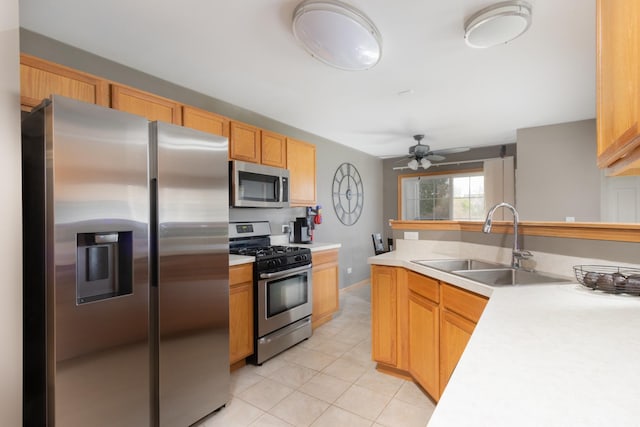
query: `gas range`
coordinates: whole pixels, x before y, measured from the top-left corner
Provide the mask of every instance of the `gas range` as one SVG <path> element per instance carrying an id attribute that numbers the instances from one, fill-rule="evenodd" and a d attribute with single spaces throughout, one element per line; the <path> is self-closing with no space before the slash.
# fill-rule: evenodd
<path id="1" fill-rule="evenodd" d="M 252 256 L 256 257 L 255 268 L 256 272 L 273 272 L 293 268 L 311 263 L 311 253 L 309 248 L 282 246 L 268 246 L 264 247 L 233 249 L 229 250 L 232 254 Z"/>
<path id="2" fill-rule="evenodd" d="M 277 245 L 273 246 L 270 243 L 270 228 L 268 222 L 253 222 L 249 223 L 229 223 L 230 249 L 230 253 L 240 255 L 252 256 L 256 258 L 254 269 L 256 273 L 273 272 L 285 270 L 307 265 L 311 263 L 311 252 L 309 248 L 290 246 L 281 246 Z"/>
<path id="3" fill-rule="evenodd" d="M 312 277 L 311 252 L 309 248 L 289 246 L 276 246 L 271 244 L 269 223 L 265 221 L 229 223 L 229 244 L 231 254 L 247 255 L 255 257 L 254 269 L 254 354 L 247 360 L 258 365 L 312 335 L 311 319 L 312 311 Z"/>

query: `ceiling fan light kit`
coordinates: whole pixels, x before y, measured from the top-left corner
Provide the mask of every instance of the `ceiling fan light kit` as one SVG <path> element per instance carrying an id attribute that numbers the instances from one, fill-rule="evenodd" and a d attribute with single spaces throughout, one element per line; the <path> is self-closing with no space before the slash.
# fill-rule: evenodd
<path id="1" fill-rule="evenodd" d="M 379 62 L 382 54 L 382 37 L 374 24 L 364 13 L 349 5 L 336 0 L 305 0 L 296 7 L 293 14 L 292 28 L 294 36 L 313 57 L 331 66 L 344 70 L 354 71 L 370 69 Z"/>
<path id="2" fill-rule="evenodd" d="M 469 151 L 469 147 L 463 147 L 444 149 L 432 151 L 429 145 L 423 144 L 421 142 L 425 136 L 424 134 L 417 134 L 412 137 L 418 144 L 409 147 L 409 160 L 405 166 L 393 169 L 401 169 L 408 168 L 415 171 L 420 167 L 426 170 L 427 169 L 434 165 L 433 161 L 434 162 L 439 162 L 447 158 L 442 154 L 451 154 Z M 436 163 L 435 166 L 440 165 Z"/>
<path id="3" fill-rule="evenodd" d="M 506 43 L 518 37 L 528 30 L 531 24 L 532 14 L 532 9 L 530 4 L 524 1 L 507 1 L 494 4 L 477 12 L 466 21 L 464 27 L 465 31 L 464 38 L 468 46 L 475 48 L 486 48 Z"/>

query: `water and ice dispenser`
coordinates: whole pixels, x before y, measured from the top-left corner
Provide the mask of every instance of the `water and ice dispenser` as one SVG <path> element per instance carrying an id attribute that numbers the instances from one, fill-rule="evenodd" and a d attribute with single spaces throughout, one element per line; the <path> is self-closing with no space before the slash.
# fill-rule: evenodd
<path id="1" fill-rule="evenodd" d="M 76 303 L 81 304 L 132 294 L 132 280 L 133 258 L 132 231 L 118 232 L 77 233 L 76 296 Z"/>

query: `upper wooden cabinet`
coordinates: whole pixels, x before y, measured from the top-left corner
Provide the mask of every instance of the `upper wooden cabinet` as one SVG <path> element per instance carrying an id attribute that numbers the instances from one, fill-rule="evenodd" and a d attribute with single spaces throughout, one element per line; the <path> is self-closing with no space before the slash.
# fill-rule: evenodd
<path id="1" fill-rule="evenodd" d="M 268 131 L 262 129 L 261 144 L 261 164 L 283 168 L 287 167 L 286 137 L 283 135 Z"/>
<path id="2" fill-rule="evenodd" d="M 287 138 L 287 143 L 286 147 L 287 155 L 287 165 L 290 172 L 290 206 L 311 206 L 316 205 L 316 149 L 315 145 L 290 138 Z"/>
<path id="3" fill-rule="evenodd" d="M 116 84 L 111 84 L 111 107 L 118 110 L 123 111 L 142 116 L 151 121 L 161 121 L 180 125 L 182 124 L 181 109 L 181 105 L 177 102 L 129 87 Z"/>
<path id="4" fill-rule="evenodd" d="M 21 106 L 24 111 L 29 111 L 35 106 L 41 103 L 44 98 L 48 98 L 52 94 L 56 94 L 86 102 L 105 106 L 109 106 L 108 95 L 108 83 L 94 76 L 24 54 L 21 54 L 20 69 L 20 84 Z"/>
<path id="5" fill-rule="evenodd" d="M 245 123 L 234 121 L 230 121 L 229 153 L 229 158 L 232 159 L 256 163 L 260 163 L 261 159 L 261 133 L 259 128 Z"/>
<path id="6" fill-rule="evenodd" d="M 229 118 L 214 113 L 185 105 L 182 108 L 183 126 L 221 136 L 228 137 L 229 135 Z"/>
<path id="7" fill-rule="evenodd" d="M 597 0 L 597 137 L 598 167 L 609 168 L 608 175 L 640 175 L 640 25 L 640 2 L 625 0 Z"/>

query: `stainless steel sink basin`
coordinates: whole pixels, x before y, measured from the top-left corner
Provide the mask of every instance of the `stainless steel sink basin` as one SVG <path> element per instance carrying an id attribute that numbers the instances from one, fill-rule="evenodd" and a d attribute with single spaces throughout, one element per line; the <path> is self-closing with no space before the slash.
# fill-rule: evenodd
<path id="1" fill-rule="evenodd" d="M 440 259 L 436 260 L 414 260 L 411 262 L 421 265 L 429 267 L 448 272 L 459 270 L 478 270 L 502 268 L 506 268 L 506 266 L 501 264 L 482 261 L 471 259 Z"/>
<path id="2" fill-rule="evenodd" d="M 465 277 L 478 282 L 493 286 L 528 285 L 535 284 L 569 282 L 569 280 L 540 273 L 514 269 L 510 268 L 495 269 L 456 271 L 452 271 L 454 274 Z"/>

